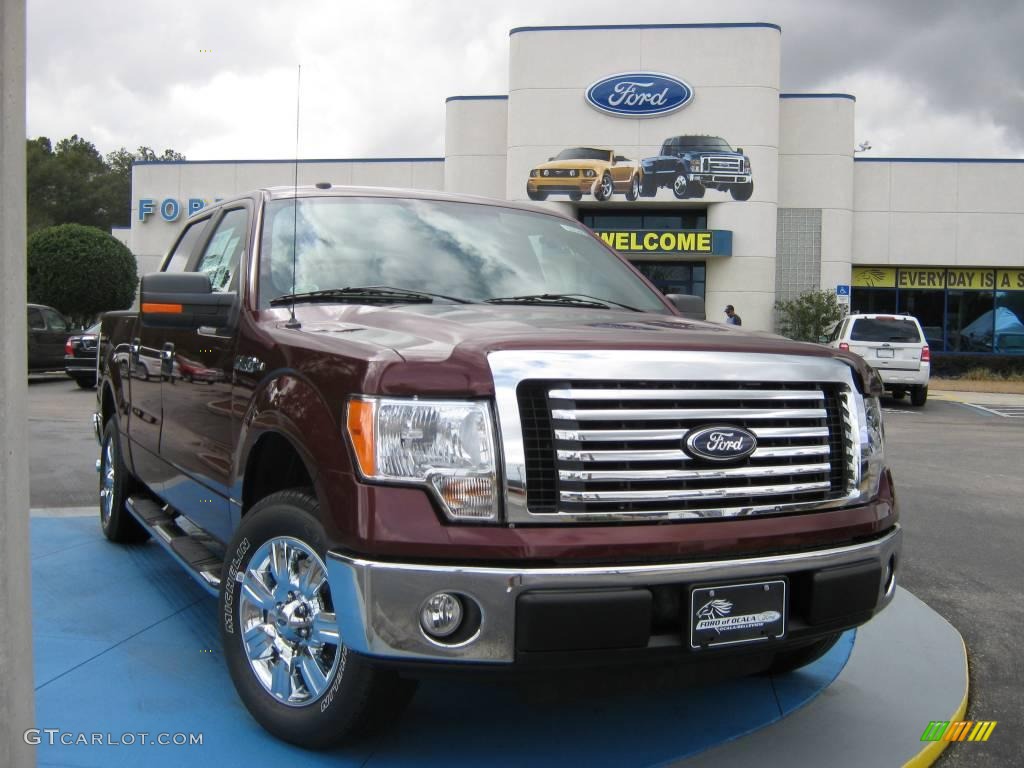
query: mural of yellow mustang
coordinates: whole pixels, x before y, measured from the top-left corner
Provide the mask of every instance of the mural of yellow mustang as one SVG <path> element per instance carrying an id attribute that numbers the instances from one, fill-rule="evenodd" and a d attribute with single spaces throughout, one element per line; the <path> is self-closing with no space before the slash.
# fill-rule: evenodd
<path id="1" fill-rule="evenodd" d="M 611 149 L 583 147 L 564 149 L 548 161 L 531 170 L 527 184 L 527 195 L 532 200 L 545 200 L 549 194 L 567 194 L 573 202 L 580 200 L 584 194 L 592 194 L 597 201 L 609 200 L 614 192 L 623 193 L 628 201 L 634 201 L 639 197 L 641 180 L 637 163 L 615 153 Z"/>

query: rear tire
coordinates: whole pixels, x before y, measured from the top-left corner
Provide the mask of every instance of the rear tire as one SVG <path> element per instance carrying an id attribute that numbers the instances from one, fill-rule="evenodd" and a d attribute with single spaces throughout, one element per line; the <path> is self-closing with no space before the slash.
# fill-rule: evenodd
<path id="1" fill-rule="evenodd" d="M 921 407 L 925 405 L 927 399 L 928 391 L 927 385 L 913 387 L 911 391 L 911 405 L 917 407 Z"/>
<path id="2" fill-rule="evenodd" d="M 892 399 L 897 400 L 902 400 L 906 394 L 906 390 L 892 390 L 891 395 Z"/>
<path id="3" fill-rule="evenodd" d="M 120 443 L 120 437 L 115 416 L 106 421 L 102 436 L 100 461 L 99 498 L 101 528 L 107 539 L 119 543 L 139 543 L 149 538 L 149 534 L 127 509 L 125 503 L 136 483 L 123 462 Z"/>
<path id="4" fill-rule="evenodd" d="M 83 389 L 94 389 L 96 386 L 96 380 L 95 376 L 80 376 L 75 378 L 77 386 Z"/>
<path id="5" fill-rule="evenodd" d="M 326 536 L 319 520 L 319 503 L 309 490 L 290 490 L 271 494 L 256 504 L 244 517 L 225 555 L 219 610 L 222 643 L 228 669 L 242 703 L 263 727 L 278 738 L 309 749 L 323 749 L 371 732 L 380 722 L 395 720 L 415 691 L 415 682 L 401 678 L 396 673 L 380 669 L 345 646 L 333 616 L 336 610 L 325 574 Z"/>
<path id="6" fill-rule="evenodd" d="M 835 646 L 841 635 L 837 633 L 815 641 L 808 645 L 791 650 L 777 652 L 771 666 L 765 671 L 770 674 L 786 674 L 808 665 L 819 659 Z"/>

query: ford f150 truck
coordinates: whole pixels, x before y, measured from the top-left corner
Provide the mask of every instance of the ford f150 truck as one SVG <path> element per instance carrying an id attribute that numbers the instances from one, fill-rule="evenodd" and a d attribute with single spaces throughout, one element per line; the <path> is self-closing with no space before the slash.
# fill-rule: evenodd
<path id="1" fill-rule="evenodd" d="M 750 161 L 741 148 L 734 149 L 722 138 L 711 136 L 677 136 L 664 140 L 659 156 L 646 158 L 641 161 L 641 196 L 653 197 L 661 187 L 671 188 L 676 199 L 702 198 L 706 189 L 728 191 L 734 200 L 741 201 L 749 200 L 753 191 L 753 184 Z"/>
<path id="2" fill-rule="evenodd" d="M 855 355 L 684 318 L 627 262 L 572 218 L 522 205 L 420 192 L 322 186 L 264 190 L 220 202 L 189 219 L 159 272 L 142 277 L 139 310 L 106 313 L 101 324 L 97 415 L 100 521 L 106 537 L 119 542 L 157 541 L 217 599 L 223 650 L 237 692 L 256 720 L 277 736 L 311 748 L 339 742 L 383 714 L 392 720 L 424 669 L 510 670 L 646 662 L 785 672 L 827 652 L 841 632 L 869 620 L 894 594 L 901 538 L 890 475 L 885 462 L 877 375 Z"/>

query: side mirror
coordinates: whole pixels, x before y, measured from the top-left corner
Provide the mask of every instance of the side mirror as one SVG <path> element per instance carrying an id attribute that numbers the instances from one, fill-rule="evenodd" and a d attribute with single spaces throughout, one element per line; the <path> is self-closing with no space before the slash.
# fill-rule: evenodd
<path id="1" fill-rule="evenodd" d="M 148 274 L 142 278 L 140 292 L 140 316 L 143 326 L 148 327 L 189 330 L 201 327 L 224 328 L 232 325 L 237 311 L 237 293 L 216 293 L 212 291 L 209 276 L 205 273 L 193 272 L 177 273 L 160 272 Z"/>
<path id="2" fill-rule="evenodd" d="M 555 159 L 555 158 L 556 157 L 552 156 L 548 158 L 548 162 L 556 160 Z"/>
<path id="3" fill-rule="evenodd" d="M 614 162 L 629 162 L 628 158 L 622 155 L 615 155 L 614 158 Z"/>
<path id="4" fill-rule="evenodd" d="M 742 147 L 737 147 L 735 151 L 740 154 L 744 154 L 744 151 Z"/>
<path id="5" fill-rule="evenodd" d="M 706 320 L 706 312 L 704 299 L 700 296 L 685 294 L 666 294 L 666 298 L 676 307 L 682 317 L 689 319 L 702 321 Z"/>

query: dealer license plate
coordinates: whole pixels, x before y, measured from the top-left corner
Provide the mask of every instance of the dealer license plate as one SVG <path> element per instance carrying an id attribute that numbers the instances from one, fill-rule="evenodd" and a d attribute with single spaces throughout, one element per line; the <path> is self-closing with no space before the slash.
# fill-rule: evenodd
<path id="1" fill-rule="evenodd" d="M 880 348 L 876 350 L 876 356 L 879 358 L 894 358 L 894 349 Z"/>
<path id="2" fill-rule="evenodd" d="M 690 626 L 691 648 L 698 649 L 781 638 L 786 634 L 787 584 L 785 579 L 764 582 L 698 587 L 691 591 Z"/>

